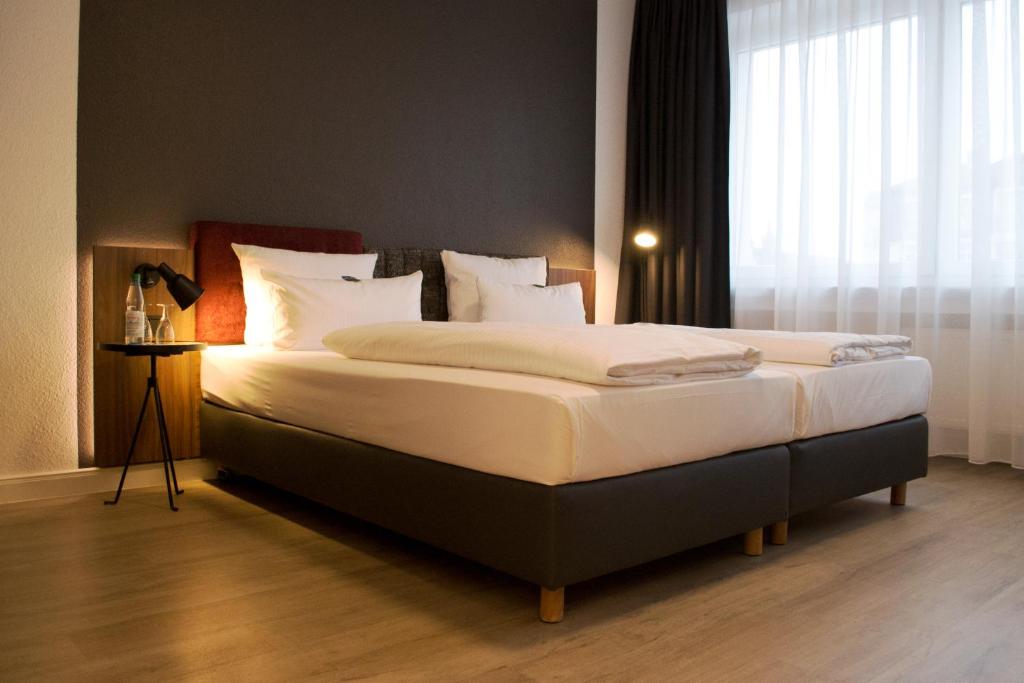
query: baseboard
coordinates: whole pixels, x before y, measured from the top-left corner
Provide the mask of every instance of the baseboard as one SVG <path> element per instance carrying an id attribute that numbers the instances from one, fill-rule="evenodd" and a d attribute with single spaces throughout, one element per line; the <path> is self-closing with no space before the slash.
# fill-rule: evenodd
<path id="1" fill-rule="evenodd" d="M 74 470 L 16 477 L 0 478 L 0 504 L 116 491 L 121 471 L 121 467 L 99 468 L 92 467 Z M 204 458 L 193 458 L 175 461 L 175 469 L 179 482 L 214 479 L 216 475 L 216 463 Z M 124 485 L 126 489 L 164 485 L 164 471 L 161 463 L 147 463 L 131 466 Z"/>

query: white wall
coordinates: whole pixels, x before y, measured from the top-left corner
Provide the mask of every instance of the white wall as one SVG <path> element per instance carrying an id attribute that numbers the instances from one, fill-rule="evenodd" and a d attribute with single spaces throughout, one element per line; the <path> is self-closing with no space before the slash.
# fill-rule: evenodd
<path id="1" fill-rule="evenodd" d="M 597 35 L 595 175 L 595 267 L 597 272 L 596 319 L 597 323 L 613 323 L 623 227 L 626 153 L 626 123 L 629 63 L 635 0 L 598 0 Z"/>
<path id="2" fill-rule="evenodd" d="M 78 466 L 76 423 L 76 139 L 79 0 L 1 0 L 0 5 L 0 283 L 0 384 L 4 398 L 0 402 L 0 477 L 74 469 Z"/>

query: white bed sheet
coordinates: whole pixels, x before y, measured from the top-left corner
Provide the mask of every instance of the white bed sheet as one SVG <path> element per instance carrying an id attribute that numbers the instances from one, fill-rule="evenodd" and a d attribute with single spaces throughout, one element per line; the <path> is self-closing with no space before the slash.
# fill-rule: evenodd
<path id="1" fill-rule="evenodd" d="M 932 380 L 930 364 L 924 358 L 909 356 L 902 358 L 856 363 L 835 367 L 782 363 L 763 363 L 761 368 L 787 373 L 798 380 L 798 389 L 794 438 L 806 438 L 871 426 L 927 412 Z"/>
<path id="2" fill-rule="evenodd" d="M 328 351 L 277 351 L 239 345 L 211 347 L 202 353 L 201 381 L 204 398 L 214 403 L 258 416 L 484 472 L 550 485 L 598 479 L 704 459 L 738 450 L 784 443 L 792 438 L 796 403 L 796 381 L 791 373 L 760 369 L 744 377 L 669 385 L 606 387 L 530 375 L 470 369 L 352 360 Z"/>

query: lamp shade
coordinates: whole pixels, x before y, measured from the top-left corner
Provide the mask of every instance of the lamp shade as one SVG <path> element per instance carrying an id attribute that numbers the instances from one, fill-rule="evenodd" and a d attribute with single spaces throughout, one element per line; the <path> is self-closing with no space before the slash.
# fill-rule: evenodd
<path id="1" fill-rule="evenodd" d="M 177 273 L 165 263 L 161 263 L 157 270 L 166 283 L 168 291 L 182 310 L 189 308 L 202 296 L 204 290 L 188 277 Z"/>
<path id="2" fill-rule="evenodd" d="M 165 263 L 155 266 L 149 263 L 142 263 L 135 268 L 134 272 L 140 275 L 142 288 L 151 288 L 157 284 L 158 278 L 162 278 L 166 283 L 168 291 L 182 310 L 187 309 L 199 299 L 204 290 L 188 277 L 178 273 Z"/>

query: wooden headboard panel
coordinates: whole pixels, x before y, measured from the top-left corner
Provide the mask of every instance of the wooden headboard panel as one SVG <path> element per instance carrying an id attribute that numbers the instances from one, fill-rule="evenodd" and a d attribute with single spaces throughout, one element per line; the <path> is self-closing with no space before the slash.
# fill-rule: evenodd
<path id="1" fill-rule="evenodd" d="M 93 382 L 95 465 L 99 467 L 121 466 L 129 447 L 139 409 L 147 390 L 149 363 L 143 358 L 129 358 L 119 353 L 99 350 L 93 346 Z M 93 246 L 93 337 L 96 342 L 115 342 L 124 340 L 124 298 L 133 270 L 141 263 L 166 263 L 177 272 L 189 277 L 193 276 L 193 253 L 184 249 L 163 249 L 139 247 Z M 176 458 L 196 457 L 199 449 L 198 414 L 200 357 L 195 353 L 187 353 L 181 356 L 158 358 L 156 362 L 172 451 Z M 160 314 L 154 304 L 168 304 L 168 315 L 178 340 L 195 340 L 195 306 L 183 311 L 177 306 L 164 284 L 144 291 L 148 315 Z M 142 424 L 132 462 L 159 462 L 163 458 L 156 421 L 149 414 Z"/>
<path id="2" fill-rule="evenodd" d="M 548 273 L 547 284 L 552 285 L 567 284 L 573 282 L 579 282 L 583 291 L 583 298 L 586 317 L 586 322 L 591 324 L 595 323 L 596 307 L 596 271 L 592 269 L 574 269 L 549 267 Z"/>

